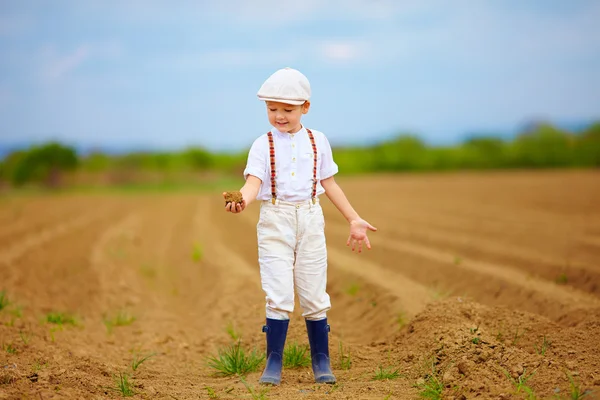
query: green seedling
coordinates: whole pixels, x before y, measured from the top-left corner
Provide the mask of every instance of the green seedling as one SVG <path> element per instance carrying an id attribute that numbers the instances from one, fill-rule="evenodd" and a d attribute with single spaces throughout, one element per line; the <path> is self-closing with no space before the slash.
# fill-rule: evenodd
<path id="1" fill-rule="evenodd" d="M 535 375 L 536 371 L 535 370 L 528 375 L 526 373 L 526 367 L 522 374 L 515 380 L 504 368 L 503 371 L 504 373 L 513 385 L 515 389 L 515 393 L 524 393 L 530 398 L 534 398 L 534 393 L 532 388 L 527 385 L 528 380 Z"/>
<path id="2" fill-rule="evenodd" d="M 391 380 L 396 379 L 400 377 L 399 373 L 399 369 L 394 370 L 391 368 L 388 369 L 381 366 L 379 366 L 379 371 L 378 369 L 373 377 L 373 380 Z"/>
<path id="3" fill-rule="evenodd" d="M 360 285 L 356 283 L 353 283 L 347 288 L 346 293 L 351 296 L 356 296 L 358 293 L 360 289 Z"/>
<path id="4" fill-rule="evenodd" d="M 284 368 L 292 369 L 297 368 L 306 367 L 311 365 L 311 361 L 309 349 L 306 345 L 302 346 L 298 345 L 295 341 L 285 347 L 283 355 L 283 364 Z"/>
<path id="5" fill-rule="evenodd" d="M 201 245 L 197 243 L 195 245 L 194 243 L 192 254 L 192 260 L 195 262 L 200 262 L 203 258 L 203 250 Z"/>
<path id="6" fill-rule="evenodd" d="M 134 371 L 136 371 L 142 363 L 146 361 L 156 355 L 156 353 L 152 353 L 150 354 L 142 357 L 136 354 L 133 359 L 131 364 L 133 372 Z"/>
<path id="7" fill-rule="evenodd" d="M 32 367 L 32 372 L 35 373 L 39 372 L 42 368 L 47 366 L 47 362 L 43 363 L 43 364 L 38 360 L 36 360 Z"/>
<path id="8" fill-rule="evenodd" d="M 6 326 L 13 327 L 16 320 L 17 319 L 22 317 L 22 306 L 14 304 L 15 303 L 8 303 L 8 305 L 12 305 L 12 307 L 8 308 L 6 308 L 8 313 L 10 314 L 10 319 L 6 322 Z"/>
<path id="9" fill-rule="evenodd" d="M 550 347 L 551 343 L 551 342 L 547 340 L 546 336 L 544 335 L 542 339 L 542 342 L 539 347 L 536 345 L 534 345 L 535 351 L 536 349 L 537 354 L 541 355 L 545 355 L 546 352 L 549 347 Z"/>
<path id="10" fill-rule="evenodd" d="M 570 383 L 570 397 L 568 397 L 572 400 L 578 400 L 590 395 L 593 393 L 591 390 L 587 390 L 583 392 L 581 390 L 580 385 L 575 382 L 571 374 L 567 373 L 566 374 Z"/>
<path id="11" fill-rule="evenodd" d="M 150 279 L 154 279 L 157 275 L 157 272 L 155 267 L 149 264 L 142 264 L 140 268 L 140 271 L 142 275 Z"/>
<path id="12" fill-rule="evenodd" d="M 120 373 L 118 377 L 116 377 L 116 382 L 117 386 L 116 390 L 121 393 L 122 397 L 130 397 L 134 395 L 135 393 L 133 389 L 133 386 L 128 375 L 123 373 Z"/>
<path id="13" fill-rule="evenodd" d="M 258 392 L 251 386 L 247 383 L 243 377 L 240 378 L 240 379 L 252 397 L 253 400 L 266 400 L 267 398 L 267 394 L 269 390 L 268 388 L 261 388 Z"/>
<path id="14" fill-rule="evenodd" d="M 471 340 L 472 343 L 477 345 L 478 344 L 482 341 L 481 340 L 479 337 L 476 337 Z"/>
<path id="15" fill-rule="evenodd" d="M 401 330 L 404 326 L 405 326 L 407 322 L 405 313 L 401 311 L 400 311 L 397 316 L 396 318 L 396 322 L 398 325 Z"/>
<path id="16" fill-rule="evenodd" d="M 561 273 L 556 279 L 556 283 L 562 285 L 564 285 L 568 283 L 568 278 L 566 274 L 565 273 Z"/>
<path id="17" fill-rule="evenodd" d="M 31 336 L 30 334 L 26 334 L 21 331 L 19 333 L 21 339 L 25 345 L 29 345 L 27 344 L 30 342 Z"/>
<path id="18" fill-rule="evenodd" d="M 459 257 L 457 255 L 454 259 L 454 264 L 458 266 L 459 265 L 462 263 L 462 259 Z"/>
<path id="19" fill-rule="evenodd" d="M 71 325 L 76 326 L 76 321 L 73 315 L 67 313 L 59 312 L 52 312 L 46 315 L 46 322 L 57 325 L 62 326 L 67 325 Z"/>
<path id="20" fill-rule="evenodd" d="M 208 395 L 210 399 L 218 399 L 218 396 L 212 387 L 206 386 L 205 388 L 207 391 Z"/>
<path id="21" fill-rule="evenodd" d="M 217 357 L 211 355 L 208 359 L 208 366 L 216 370 L 216 374 L 224 376 L 238 375 L 242 376 L 250 372 L 255 372 L 264 360 L 264 355 L 261 355 L 254 349 L 250 352 L 245 351 L 241 346 L 240 340 L 238 342 L 224 349 L 219 349 Z"/>
<path id="22" fill-rule="evenodd" d="M 235 341 L 237 341 L 241 337 L 240 333 L 236 330 L 232 322 L 229 322 L 226 328 L 226 330 L 229 336 Z"/>
<path id="23" fill-rule="evenodd" d="M 4 350 L 9 354 L 15 354 L 17 353 L 17 349 L 10 343 L 6 344 L 4 344 Z"/>
<path id="24" fill-rule="evenodd" d="M 325 394 L 331 394 L 335 392 L 340 389 L 340 388 L 344 386 L 339 384 L 340 383 L 336 383 L 332 385 L 331 385 L 329 390 L 326 391 Z"/>
<path id="25" fill-rule="evenodd" d="M 0 291 L 0 311 L 1 311 L 7 307 L 10 303 L 7 295 L 5 290 L 1 290 L 3 291 Z"/>
<path id="26" fill-rule="evenodd" d="M 15 304 L 9 312 L 15 318 L 21 318 L 23 314 L 21 305 L 17 305 Z"/>
<path id="27" fill-rule="evenodd" d="M 63 327 L 62 325 L 58 325 L 50 328 L 49 331 L 51 342 L 55 343 L 55 333 L 58 331 L 63 329 Z"/>
<path id="28" fill-rule="evenodd" d="M 441 400 L 444 387 L 440 372 L 436 370 L 435 358 L 430 358 L 427 360 L 427 364 L 430 370 L 425 376 L 422 382 L 418 383 L 413 386 L 420 390 L 418 394 L 420 398 L 434 400 Z"/>
<path id="29" fill-rule="evenodd" d="M 339 346 L 340 364 L 340 368 L 343 370 L 348 370 L 351 368 L 352 364 L 351 356 L 349 353 L 345 353 L 343 347 L 342 342 L 339 342 Z"/>
<path id="30" fill-rule="evenodd" d="M 136 318 L 123 310 L 119 310 L 113 317 L 104 317 L 104 323 L 109 333 L 115 328 L 113 327 L 119 327 L 131 325 L 136 319 Z"/>
<path id="31" fill-rule="evenodd" d="M 527 329 L 524 329 L 519 336 L 519 328 L 517 327 L 511 343 L 512 345 L 516 345 L 518 342 L 524 335 L 527 331 Z"/>

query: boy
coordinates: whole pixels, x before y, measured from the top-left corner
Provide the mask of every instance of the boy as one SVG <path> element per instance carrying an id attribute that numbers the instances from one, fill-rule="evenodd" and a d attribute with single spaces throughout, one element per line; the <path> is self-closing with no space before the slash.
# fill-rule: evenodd
<path id="1" fill-rule="evenodd" d="M 371 249 L 366 230 L 377 231 L 374 227 L 359 217 L 334 179 L 339 169 L 333 160 L 331 147 L 323 133 L 305 128 L 301 123 L 301 116 L 309 112 L 311 88 L 308 79 L 297 70 L 286 68 L 277 71 L 265 81 L 258 92 L 258 98 L 266 103 L 268 119 L 274 129 L 255 140 L 250 150 L 244 175 L 246 182 L 240 191 L 243 198 L 240 203 L 228 202 L 226 212 L 240 213 L 254 200 L 262 201 L 257 229 L 259 261 L 262 287 L 266 295 L 266 324 L 263 328 L 267 343 L 267 362 L 259 383 L 278 385 L 281 380 L 282 356 L 289 323 L 289 316 L 294 306 L 294 285 L 297 291 L 305 320 L 310 346 L 313 372 L 317 383 L 335 383 L 336 379 L 331 370 L 329 355 L 327 313 L 331 306 L 329 296 L 326 291 L 327 271 L 327 254 L 324 230 L 324 218 L 318 196 L 324 193 L 349 222 L 350 234 L 346 244 L 361 253 L 363 242 Z"/>

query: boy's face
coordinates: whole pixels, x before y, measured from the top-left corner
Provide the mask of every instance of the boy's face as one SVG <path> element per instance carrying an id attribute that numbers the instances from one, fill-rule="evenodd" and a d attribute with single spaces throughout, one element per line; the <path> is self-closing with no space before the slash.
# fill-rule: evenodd
<path id="1" fill-rule="evenodd" d="M 302 105 L 294 105 L 277 102 L 267 101 L 266 104 L 269 121 L 275 128 L 281 132 L 292 133 L 298 132 L 301 128 L 301 118 L 303 114 L 307 114 L 310 107 L 310 102 L 306 102 Z"/>

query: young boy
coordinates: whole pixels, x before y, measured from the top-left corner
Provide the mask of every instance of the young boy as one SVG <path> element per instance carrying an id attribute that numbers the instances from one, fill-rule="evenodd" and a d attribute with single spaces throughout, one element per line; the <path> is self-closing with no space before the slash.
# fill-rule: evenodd
<path id="1" fill-rule="evenodd" d="M 274 129 L 255 140 L 250 150 L 244 175 L 246 182 L 240 191 L 243 199 L 240 203 L 227 203 L 226 212 L 240 213 L 254 200 L 262 201 L 257 229 L 259 262 L 262 287 L 266 295 L 266 324 L 262 331 L 266 332 L 267 352 L 266 367 L 260 379 L 260 383 L 278 385 L 281 380 L 282 356 L 289 323 L 289 317 L 294 307 L 294 287 L 297 291 L 305 320 L 310 346 L 313 372 L 317 383 L 335 383 L 336 379 L 331 370 L 329 355 L 327 313 L 331 307 L 330 298 L 326 291 L 327 273 L 327 255 L 323 215 L 318 196 L 324 193 L 349 222 L 350 233 L 346 244 L 361 253 L 363 243 L 371 249 L 366 230 L 376 231 L 375 227 L 359 217 L 334 179 L 338 169 L 333 159 L 330 144 L 323 133 L 305 128 L 300 118 L 309 111 L 311 90 L 308 79 L 296 69 L 286 68 L 277 71 L 266 80 L 258 92 L 258 98 L 266 103 L 268 119 Z"/>

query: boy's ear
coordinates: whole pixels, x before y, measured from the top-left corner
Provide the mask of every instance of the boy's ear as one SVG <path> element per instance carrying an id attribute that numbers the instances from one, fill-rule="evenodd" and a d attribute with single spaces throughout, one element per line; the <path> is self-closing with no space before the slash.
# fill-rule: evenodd
<path id="1" fill-rule="evenodd" d="M 307 114 L 309 110 L 310 106 L 310 101 L 306 101 L 302 106 L 302 112 L 303 114 Z"/>

